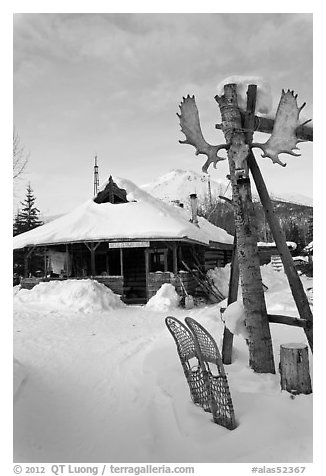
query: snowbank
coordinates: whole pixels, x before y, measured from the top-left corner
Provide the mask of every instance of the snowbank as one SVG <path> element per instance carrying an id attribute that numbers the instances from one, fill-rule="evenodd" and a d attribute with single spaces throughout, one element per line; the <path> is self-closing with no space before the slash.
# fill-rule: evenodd
<path id="1" fill-rule="evenodd" d="M 167 311 L 172 309 L 177 308 L 180 301 L 180 297 L 177 293 L 173 285 L 168 283 L 164 283 L 154 296 L 151 297 L 147 303 L 146 306 L 147 309 L 158 311 Z"/>
<path id="2" fill-rule="evenodd" d="M 125 306 L 118 295 L 114 294 L 109 288 L 102 284 L 90 279 L 83 280 L 71 280 L 59 281 L 41 282 L 30 290 L 25 289 L 21 289 L 15 294 L 14 299 L 15 304 L 44 306 L 48 309 L 68 309 L 75 312 L 81 312 L 85 313 L 98 312 L 119 308 Z"/>
<path id="3" fill-rule="evenodd" d="M 228 296 L 228 289 L 229 285 L 230 273 L 231 268 L 230 264 L 228 264 L 224 267 L 216 267 L 207 271 L 207 277 L 208 277 L 210 281 L 212 281 L 216 288 L 222 293 L 225 298 Z"/>
<path id="4" fill-rule="evenodd" d="M 268 291 L 274 291 L 283 289 L 284 290 L 289 287 L 287 276 L 284 272 L 279 272 L 274 269 L 271 263 L 266 264 L 260 267 L 262 278 L 264 285 L 268 287 Z"/>
<path id="5" fill-rule="evenodd" d="M 242 76 L 234 75 L 228 77 L 219 83 L 217 87 L 217 94 L 220 96 L 224 94 L 224 85 L 236 83 L 237 85 L 238 106 L 245 111 L 247 103 L 247 94 L 248 85 L 253 84 L 257 84 L 257 93 L 256 112 L 263 114 L 267 114 L 271 112 L 272 106 L 272 97 L 271 88 L 270 84 L 261 77 L 253 76 Z"/>
<path id="6" fill-rule="evenodd" d="M 20 291 L 21 287 L 21 285 L 19 284 L 14 286 L 13 287 L 13 294 L 14 296 Z"/>

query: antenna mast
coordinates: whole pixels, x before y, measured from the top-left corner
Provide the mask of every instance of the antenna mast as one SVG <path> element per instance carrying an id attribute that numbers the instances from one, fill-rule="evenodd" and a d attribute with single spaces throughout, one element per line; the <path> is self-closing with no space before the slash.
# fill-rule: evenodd
<path id="1" fill-rule="evenodd" d="M 97 160 L 97 156 L 95 156 L 94 171 L 94 196 L 97 195 L 99 186 L 99 178 L 98 169 Z"/>

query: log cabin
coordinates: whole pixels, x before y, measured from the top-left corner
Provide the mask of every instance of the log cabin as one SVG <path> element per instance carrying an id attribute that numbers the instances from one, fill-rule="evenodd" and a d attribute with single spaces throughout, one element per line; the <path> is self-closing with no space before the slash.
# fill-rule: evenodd
<path id="1" fill-rule="evenodd" d="M 185 291 L 192 295 L 198 285 L 196 273 L 200 267 L 203 272 L 216 266 L 224 266 L 231 260 L 233 247 L 233 237 L 224 230 L 215 226 L 202 217 L 197 216 L 195 194 L 191 198 L 191 211 L 183 208 L 165 203 L 144 191 L 128 180 L 111 177 L 95 196 L 71 212 L 39 227 L 14 237 L 14 250 L 25 249 L 25 268 L 21 286 L 30 289 L 38 283 L 55 279 L 94 279 L 110 288 L 114 292 L 120 295 L 125 303 L 146 303 L 157 291 L 163 283 L 172 283 L 181 296 Z M 29 262 L 33 254 L 43 255 L 44 261 L 44 268 L 40 276 L 31 276 L 29 270 Z"/>

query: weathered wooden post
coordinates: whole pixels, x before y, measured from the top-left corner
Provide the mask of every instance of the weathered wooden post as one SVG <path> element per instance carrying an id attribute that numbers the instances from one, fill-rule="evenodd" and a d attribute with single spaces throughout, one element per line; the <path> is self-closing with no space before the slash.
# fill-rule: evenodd
<path id="1" fill-rule="evenodd" d="M 28 249 L 27 247 L 27 250 L 24 256 L 24 278 L 27 278 L 29 275 L 29 270 L 30 258 L 35 248 L 35 246 L 33 246 Z"/>
<path id="2" fill-rule="evenodd" d="M 245 323 L 248 334 L 249 356 L 249 365 L 254 371 L 264 373 L 275 373 L 274 361 L 271 337 L 263 289 L 257 243 L 256 217 L 253 206 L 250 182 L 246 160 L 249 152 L 249 146 L 243 130 L 242 120 L 237 99 L 237 84 L 226 84 L 224 88 L 224 95 L 214 97 L 220 106 L 224 136 L 229 147 L 227 152 L 229 164 L 234 209 L 238 256 L 243 302 L 246 316 Z"/>
<path id="3" fill-rule="evenodd" d="M 239 277 L 239 269 L 237 251 L 236 238 L 235 234 L 234 242 L 234 246 L 231 264 L 230 276 L 229 285 L 227 305 L 229 305 L 237 300 L 238 293 Z M 232 364 L 233 334 L 225 325 L 223 336 L 222 351 L 222 360 L 224 364 Z"/>
<path id="4" fill-rule="evenodd" d="M 309 370 L 308 347 L 306 344 L 291 343 L 280 345 L 280 368 L 281 386 L 282 390 L 285 390 L 292 394 L 308 394 L 312 393 L 311 380 Z"/>
<path id="5" fill-rule="evenodd" d="M 186 97 L 180 107 L 181 111 L 180 120 L 181 130 L 186 136 L 186 140 L 181 142 L 196 146 L 196 154 L 203 153 L 209 157 L 203 168 L 206 172 L 209 165 L 223 159 L 217 156 L 217 152 L 223 148 L 227 150 L 233 196 L 238 256 L 243 300 L 246 316 L 246 327 L 248 332 L 249 356 L 249 364 L 254 371 L 262 373 L 275 373 L 274 359 L 269 325 L 260 270 L 260 266 L 257 243 L 255 216 L 252 200 L 250 182 L 246 160 L 250 149 L 243 131 L 242 119 L 237 100 L 237 84 L 226 84 L 224 88 L 224 95 L 214 97 L 219 105 L 222 117 L 223 131 L 227 144 L 216 146 L 209 145 L 203 138 L 200 126 L 198 112 L 194 98 Z"/>

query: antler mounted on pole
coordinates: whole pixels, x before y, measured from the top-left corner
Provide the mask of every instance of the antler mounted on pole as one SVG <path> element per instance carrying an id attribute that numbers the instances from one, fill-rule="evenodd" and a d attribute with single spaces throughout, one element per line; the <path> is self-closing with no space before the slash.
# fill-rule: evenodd
<path id="1" fill-rule="evenodd" d="M 294 95 L 294 91 L 289 90 L 286 92 L 282 89 L 282 94 L 275 117 L 273 130 L 270 138 L 264 144 L 258 143 L 252 143 L 251 147 L 259 147 L 264 153 L 262 156 L 263 158 L 268 157 L 275 163 L 285 166 L 286 164 L 280 161 L 278 155 L 281 153 L 286 153 L 297 157 L 301 155 L 292 151 L 298 149 L 297 144 L 305 141 L 296 137 L 296 132 L 297 128 L 303 126 L 312 120 L 305 121 L 302 125 L 299 121 L 299 115 L 305 104 L 305 103 L 299 108 L 297 104 L 297 95 Z"/>
<path id="2" fill-rule="evenodd" d="M 207 173 L 209 166 L 212 162 L 215 169 L 218 162 L 226 159 L 217 155 L 220 149 L 228 149 L 228 145 L 224 144 L 213 146 L 207 143 L 204 138 L 201 129 L 198 110 L 194 96 L 190 97 L 189 94 L 185 99 L 183 96 L 183 100 L 180 106 L 180 114 L 176 113 L 180 121 L 181 131 L 187 136 L 185 141 L 178 141 L 183 144 L 188 144 L 194 146 L 196 150 L 196 155 L 202 154 L 207 155 L 208 158 L 202 168 L 203 172 Z"/>

